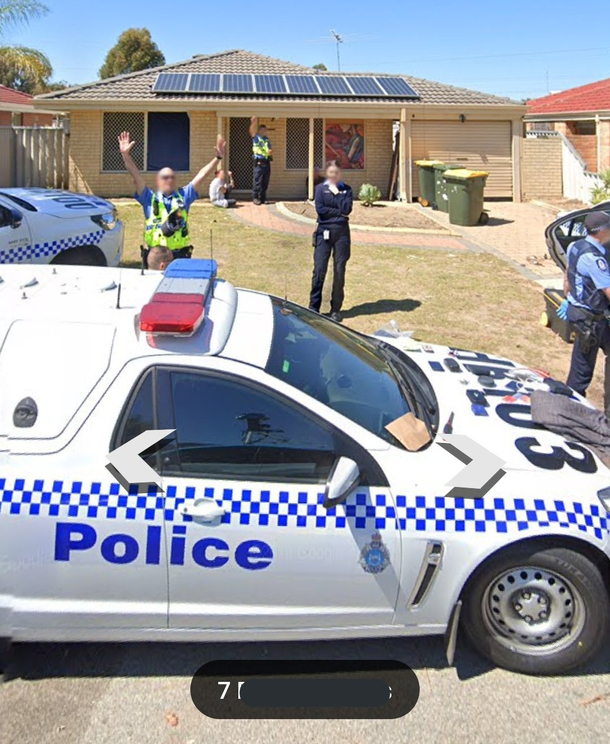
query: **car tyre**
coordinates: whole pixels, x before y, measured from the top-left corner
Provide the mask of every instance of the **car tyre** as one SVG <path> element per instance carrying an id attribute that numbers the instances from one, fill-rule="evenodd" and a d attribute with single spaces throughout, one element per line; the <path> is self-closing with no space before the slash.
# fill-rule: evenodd
<path id="1" fill-rule="evenodd" d="M 107 263 L 105 255 L 98 246 L 80 246 L 60 252 L 50 263 L 54 265 L 74 265 L 87 266 L 106 267 Z"/>
<path id="2" fill-rule="evenodd" d="M 465 592 L 461 626 L 472 647 L 496 664 L 510 670 L 527 674 L 550 675 L 567 672 L 591 660 L 603 644 L 610 622 L 610 601 L 607 587 L 599 567 L 590 558 L 575 550 L 538 544 L 525 543 L 499 553 L 483 564 L 470 580 Z"/>

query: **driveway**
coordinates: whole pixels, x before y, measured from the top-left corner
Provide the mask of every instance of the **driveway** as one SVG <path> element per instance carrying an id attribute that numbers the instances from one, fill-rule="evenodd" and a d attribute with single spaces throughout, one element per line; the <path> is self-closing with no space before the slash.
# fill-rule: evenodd
<path id="1" fill-rule="evenodd" d="M 561 272 L 548 255 L 544 235 L 545 228 L 557 217 L 557 211 L 532 203 L 486 202 L 485 208 L 490 217 L 488 225 L 471 227 L 451 226 L 452 230 L 462 235 L 468 240 L 480 247 L 496 254 L 517 264 L 523 272 L 532 274 L 531 278 L 540 279 L 550 279 L 561 276 Z M 448 214 L 425 209 L 426 214 L 437 221 L 441 226 L 449 227 Z"/>
<path id="2" fill-rule="evenodd" d="M 19 646 L 11 672 L 13 679 L 0 685 L 0 740 L 4 744 L 113 744 L 122 743 L 153 744 L 304 744 L 360 744 L 478 742 L 534 744 L 561 744 L 583 740 L 595 744 L 607 742 L 610 707 L 610 648 L 606 648 L 593 665 L 580 674 L 556 678 L 527 677 L 494 669 L 468 649 L 458 648 L 457 668 L 447 668 L 440 637 L 298 643 L 216 644 L 99 644 Z M 227 659 L 396 659 L 414 668 L 420 683 L 420 699 L 412 713 L 398 720 L 298 721 L 237 721 L 208 719 L 199 713 L 190 700 L 189 688 L 192 674 L 208 660 Z"/>

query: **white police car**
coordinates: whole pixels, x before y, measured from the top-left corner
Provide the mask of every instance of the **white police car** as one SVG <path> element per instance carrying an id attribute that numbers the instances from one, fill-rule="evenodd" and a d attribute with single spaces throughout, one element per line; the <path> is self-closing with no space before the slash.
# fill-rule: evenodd
<path id="1" fill-rule="evenodd" d="M 46 263 L 99 266 L 117 266 L 122 254 L 124 235 L 124 225 L 117 217 L 116 209 L 110 202 L 95 196 L 42 188 L 0 188 L 0 264 L 29 263 L 42 264 Z"/>
<path id="2" fill-rule="evenodd" d="M 610 471 L 586 449 L 533 425 L 525 402 L 516 400 L 522 374 L 508 359 L 359 334 L 292 303 L 214 279 L 212 262 L 177 260 L 163 277 L 135 270 L 0 266 L 0 637 L 22 641 L 321 639 L 446 633 L 451 658 L 458 626 L 482 653 L 508 669 L 554 674 L 589 660 L 603 642 L 610 616 L 608 595 Z M 459 495 L 447 485 L 465 465 L 441 445 L 452 431 L 482 443 L 505 463 L 482 498 Z M 145 431 L 170 430 L 174 433 L 142 455 L 159 475 L 159 484 L 123 489 L 121 474 L 107 468 L 107 454 Z M 411 452 L 385 428 L 411 412 L 424 422 L 433 443 Z M 488 415 L 474 415 L 467 390 L 486 396 Z"/>

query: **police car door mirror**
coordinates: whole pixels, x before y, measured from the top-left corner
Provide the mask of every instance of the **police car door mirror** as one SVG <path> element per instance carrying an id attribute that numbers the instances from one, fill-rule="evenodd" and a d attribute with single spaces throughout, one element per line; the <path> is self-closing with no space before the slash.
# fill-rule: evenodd
<path id="1" fill-rule="evenodd" d="M 10 226 L 14 229 L 18 228 L 21 226 L 23 219 L 23 215 L 19 210 L 15 209 L 11 209 L 10 212 L 11 212 L 10 221 Z"/>
<path id="2" fill-rule="evenodd" d="M 356 487 L 360 480 L 360 473 L 359 468 L 356 462 L 346 457 L 341 457 L 336 462 L 329 476 L 325 491 L 324 508 L 329 509 L 345 501 L 352 490 Z"/>
<path id="3" fill-rule="evenodd" d="M 16 406 L 13 413 L 13 425 L 17 428 L 31 428 L 36 422 L 38 414 L 38 410 L 36 402 L 30 397 L 26 397 L 19 402 Z"/>

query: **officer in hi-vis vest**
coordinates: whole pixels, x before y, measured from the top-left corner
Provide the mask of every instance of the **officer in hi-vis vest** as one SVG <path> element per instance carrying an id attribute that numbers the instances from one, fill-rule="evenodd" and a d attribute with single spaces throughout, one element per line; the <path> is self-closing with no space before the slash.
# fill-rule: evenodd
<path id="1" fill-rule="evenodd" d="M 255 205 L 265 204 L 271 173 L 271 165 L 273 152 L 270 141 L 267 136 L 267 129 L 265 125 L 258 126 L 258 122 L 257 117 L 252 117 L 249 132 L 252 139 L 252 145 L 254 162 L 253 183 L 253 201 Z"/>
<path id="2" fill-rule="evenodd" d="M 152 191 L 146 184 L 130 152 L 136 143 L 131 140 L 129 132 L 124 132 L 118 137 L 120 150 L 126 168 L 132 177 L 136 188 L 135 198 L 143 207 L 146 222 L 144 238 L 145 244 L 142 249 L 143 266 L 147 268 L 147 255 L 151 248 L 159 246 L 169 248 L 175 258 L 191 257 L 193 250 L 189 233 L 188 214 L 190 206 L 199 196 L 199 190 L 205 178 L 216 170 L 224 155 L 225 140 L 218 134 L 215 157 L 202 168 L 187 186 L 176 189 L 176 174 L 171 168 L 167 167 L 160 170 L 156 175 L 156 191 Z"/>

